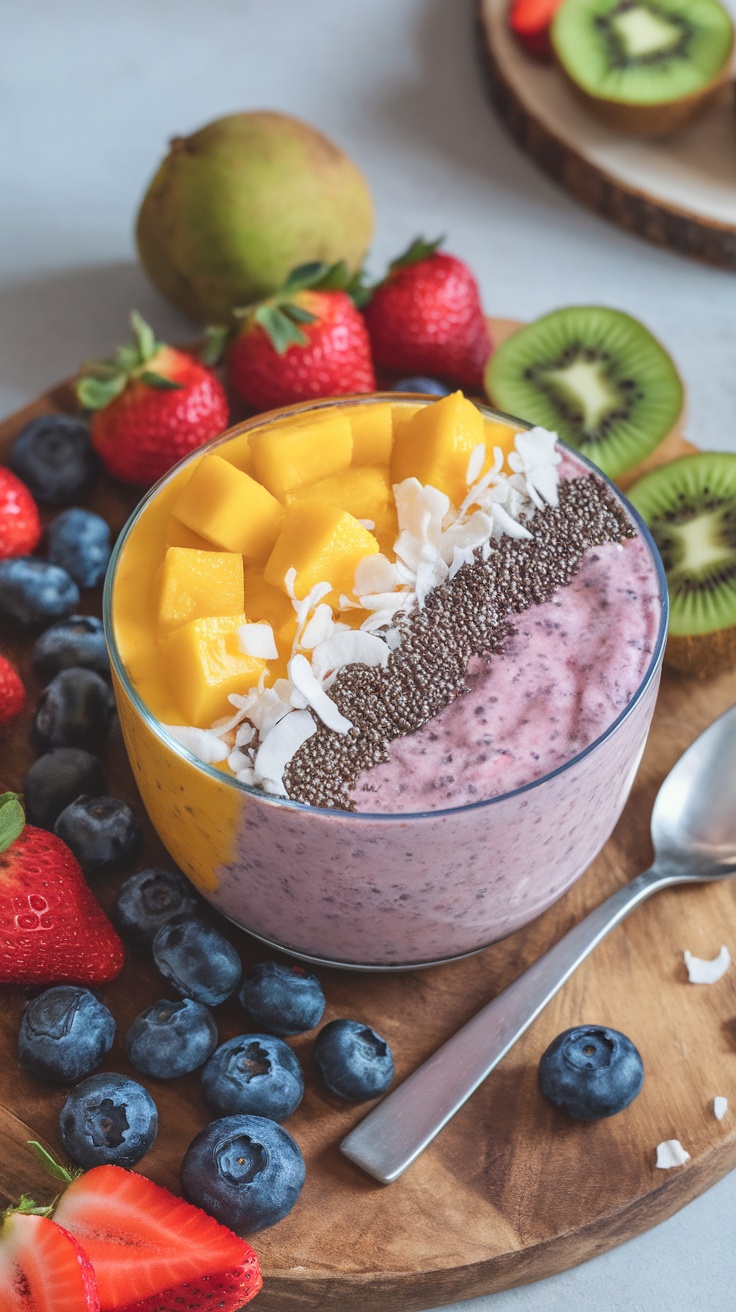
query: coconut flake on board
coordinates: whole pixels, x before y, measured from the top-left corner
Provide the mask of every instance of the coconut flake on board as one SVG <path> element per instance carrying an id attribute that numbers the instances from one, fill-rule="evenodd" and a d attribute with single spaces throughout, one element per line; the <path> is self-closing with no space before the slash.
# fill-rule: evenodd
<path id="1" fill-rule="evenodd" d="M 726 1097 L 722 1096 L 716 1096 L 713 1100 L 713 1111 L 717 1120 L 722 1121 L 728 1109 L 728 1101 Z"/>
<path id="2" fill-rule="evenodd" d="M 691 1156 L 683 1147 L 679 1140 L 671 1139 L 658 1143 L 656 1151 L 656 1169 L 670 1169 L 683 1165 Z"/>
<path id="3" fill-rule="evenodd" d="M 688 974 L 689 982 L 697 984 L 713 984 L 723 977 L 729 966 L 731 961 L 729 949 L 724 945 L 715 959 L 704 959 L 694 956 L 686 948 L 683 954 Z"/>

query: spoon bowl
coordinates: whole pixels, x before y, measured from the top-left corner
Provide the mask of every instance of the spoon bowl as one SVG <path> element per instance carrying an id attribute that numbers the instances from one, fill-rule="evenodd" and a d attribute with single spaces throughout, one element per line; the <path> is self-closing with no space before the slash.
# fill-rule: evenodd
<path id="1" fill-rule="evenodd" d="M 651 832 L 656 855 L 655 866 L 666 864 L 683 870 L 685 880 L 714 879 L 736 873 L 736 706 L 733 706 L 712 723 L 681 756 L 662 784 L 656 799 L 652 815 Z"/>

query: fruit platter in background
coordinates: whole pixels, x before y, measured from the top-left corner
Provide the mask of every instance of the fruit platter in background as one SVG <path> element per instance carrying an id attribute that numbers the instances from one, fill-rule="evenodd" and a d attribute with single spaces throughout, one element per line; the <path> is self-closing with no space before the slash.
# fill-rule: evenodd
<path id="1" fill-rule="evenodd" d="M 480 0 L 480 36 L 489 73 L 491 96 L 503 122 L 525 151 L 575 198 L 626 229 L 689 256 L 732 269 L 736 267 L 736 153 L 733 148 L 733 13 L 721 0 L 660 0 L 633 4 L 610 0 Z"/>
<path id="2" fill-rule="evenodd" d="M 324 970 L 322 982 L 286 962 L 263 961 L 263 950 L 203 905 L 176 871 L 145 817 L 117 731 L 98 597 L 113 541 L 144 489 L 239 417 L 315 398 L 373 393 L 377 387 L 440 397 L 458 389 L 552 429 L 627 487 L 664 554 L 672 600 L 671 663 L 707 682 L 671 676 L 665 693 L 686 734 L 732 697 L 736 614 L 731 562 L 736 457 L 692 452 L 678 433 L 684 393 L 675 364 L 644 326 L 621 311 L 597 306 L 561 308 L 526 326 L 485 318 L 473 272 L 438 242 L 415 241 L 372 287 L 361 268 L 372 230 L 370 195 L 355 165 L 306 125 L 276 114 L 234 115 L 173 144 L 141 207 L 137 229 L 141 258 L 156 283 L 207 332 L 194 346 L 170 347 L 134 311 L 131 341 L 4 424 L 0 440 L 0 724 L 3 746 L 0 807 L 0 980 L 10 1002 L 0 1018 L 7 1061 L 0 1085 L 1 1185 L 10 1202 L 31 1186 L 42 1206 L 25 1205 L 6 1222 L 0 1252 L 37 1280 L 39 1255 L 76 1285 L 74 1310 L 141 1306 L 203 1308 L 213 1293 L 233 1311 L 256 1293 L 261 1281 L 253 1251 L 220 1223 L 252 1233 L 267 1278 L 264 1306 L 285 1309 L 339 1296 L 357 1310 L 373 1305 L 380 1271 L 384 1306 L 404 1309 L 504 1286 L 531 1244 L 537 1277 L 581 1259 L 593 1250 L 555 1242 L 585 1229 L 594 1247 L 621 1239 L 621 1207 L 657 1192 L 649 1224 L 732 1166 L 736 1147 L 681 1098 L 680 1113 L 691 1128 L 693 1172 L 664 1190 L 653 1178 L 641 1122 L 641 1160 L 612 1172 L 608 1200 L 577 1190 L 550 1225 L 547 1199 L 535 1195 L 519 1232 L 491 1180 L 470 1182 L 462 1145 L 479 1140 L 486 1115 L 477 1097 L 443 1137 L 451 1155 L 428 1160 L 388 1193 L 373 1188 L 337 1155 L 337 1143 L 371 1100 L 416 1066 L 470 1011 L 557 937 L 560 926 L 616 882 L 629 839 L 620 836 L 558 907 L 484 960 L 472 959 L 411 977 L 359 979 Z M 505 1068 L 525 1092 L 521 1104 L 500 1078 L 495 1124 L 506 1128 L 499 1149 L 560 1139 L 536 1088 L 536 1067 L 544 1051 L 548 1098 L 559 1101 L 553 1040 L 619 1044 L 629 1070 L 605 1116 L 638 1097 L 642 1058 L 627 1036 L 611 1028 L 570 1030 L 572 989 Z M 599 1010 L 658 1045 L 609 976 L 614 943 L 587 976 Z M 662 724 L 644 763 L 644 786 L 631 806 L 637 846 L 645 842 L 648 794 L 679 740 Z M 303 246 L 304 228 L 277 223 L 277 250 L 265 240 L 286 168 L 318 236 Z M 45 1169 L 66 1187 L 52 1221 L 45 1203 L 57 1191 L 26 1146 L 40 1136 L 88 1171 L 79 1181 L 40 1150 Z M 11 924 L 15 895 L 28 899 L 30 917 L 54 914 L 58 929 L 48 958 L 31 950 L 33 924 Z M 109 1264 L 100 1199 L 114 1212 L 115 1243 L 146 1249 L 146 1271 Z M 237 188 L 260 195 L 250 227 L 222 230 L 218 186 L 237 208 Z M 419 1242 L 414 1218 L 430 1212 L 452 1242 L 449 1256 Z M 639 968 L 663 989 L 685 987 L 658 958 Z M 684 1028 L 719 1015 L 680 999 Z M 715 893 L 709 929 L 729 924 L 730 907 Z M 657 910 L 664 940 L 677 941 L 678 917 Z M 497 1222 L 492 1242 L 476 1226 L 488 1207 Z M 45 1041 L 60 1016 L 70 1027 L 59 1044 Z M 176 1279 L 161 1252 L 160 1233 L 176 1256 Z M 158 1237 L 140 1221 L 141 1211 L 156 1217 Z M 47 870 L 43 891 L 34 885 L 40 861 Z M 634 1209 L 628 1233 L 646 1223 Z M 360 1239 L 349 1221 L 361 1207 Z M 706 1072 L 721 1093 L 722 1071 Z M 440 1199 L 451 1179 L 451 1206 Z"/>

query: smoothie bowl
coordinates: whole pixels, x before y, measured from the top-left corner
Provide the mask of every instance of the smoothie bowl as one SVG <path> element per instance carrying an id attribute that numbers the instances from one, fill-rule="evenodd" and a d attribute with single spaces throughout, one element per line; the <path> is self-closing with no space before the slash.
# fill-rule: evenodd
<path id="1" fill-rule="evenodd" d="M 310 960 L 366 969 L 412 968 L 477 951 L 529 922 L 559 898 L 584 871 L 610 835 L 628 796 L 643 751 L 655 703 L 667 628 L 667 593 L 660 561 L 646 528 L 612 484 L 550 434 L 468 401 L 458 393 L 439 402 L 392 395 L 321 402 L 251 419 L 186 458 L 147 494 L 119 538 L 105 585 L 105 622 L 120 720 L 131 765 L 149 816 L 175 862 L 218 910 L 263 941 Z"/>

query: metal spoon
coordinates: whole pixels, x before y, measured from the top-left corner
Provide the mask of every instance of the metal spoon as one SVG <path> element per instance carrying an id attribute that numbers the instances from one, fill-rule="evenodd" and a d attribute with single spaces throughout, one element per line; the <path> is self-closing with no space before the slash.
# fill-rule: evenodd
<path id="1" fill-rule="evenodd" d="M 712 881 L 736 874 L 736 704 L 718 718 L 685 752 L 663 782 L 655 802 L 650 828 L 656 856 L 652 867 L 615 892 L 458 1031 L 359 1124 L 340 1144 L 342 1152 L 376 1179 L 387 1184 L 398 1178 L 428 1145 L 511 1048 L 592 950 L 633 908 L 659 890 L 680 883 Z"/>

